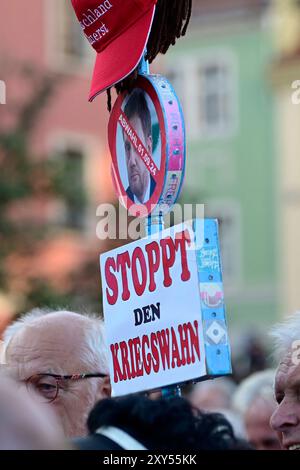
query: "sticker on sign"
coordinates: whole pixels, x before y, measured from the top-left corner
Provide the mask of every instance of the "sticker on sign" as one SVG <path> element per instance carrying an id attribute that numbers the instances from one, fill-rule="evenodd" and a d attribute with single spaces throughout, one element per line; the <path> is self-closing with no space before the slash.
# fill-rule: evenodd
<path id="1" fill-rule="evenodd" d="M 113 395 L 117 396 L 160 388 L 170 385 L 199 379 L 207 374 L 204 336 L 201 309 L 201 300 L 197 258 L 197 252 L 203 248 L 203 225 L 187 222 L 161 232 L 154 237 L 149 237 L 124 246 L 104 254 L 100 257 L 105 324 L 108 341 L 110 369 Z"/>

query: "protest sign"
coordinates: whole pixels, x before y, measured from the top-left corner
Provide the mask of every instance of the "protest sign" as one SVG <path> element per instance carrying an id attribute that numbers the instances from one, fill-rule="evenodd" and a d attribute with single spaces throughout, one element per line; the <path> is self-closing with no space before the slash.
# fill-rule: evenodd
<path id="1" fill-rule="evenodd" d="M 151 236 L 101 255 L 101 267 L 104 311 L 106 331 L 108 341 L 110 370 L 113 395 L 117 396 L 149 390 L 199 379 L 213 375 L 224 375 L 231 372 L 229 350 L 224 307 L 223 291 L 217 232 L 217 222 L 213 220 L 196 220 L 181 224 Z"/>

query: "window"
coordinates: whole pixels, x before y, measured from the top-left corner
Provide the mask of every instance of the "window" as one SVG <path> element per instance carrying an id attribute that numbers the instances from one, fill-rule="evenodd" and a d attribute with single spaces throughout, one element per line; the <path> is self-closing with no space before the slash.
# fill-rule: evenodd
<path id="1" fill-rule="evenodd" d="M 73 13 L 68 11 L 69 9 L 67 1 L 64 5 L 64 9 L 67 11 L 62 16 L 62 22 L 61 37 L 62 45 L 64 53 L 67 57 L 71 57 L 76 58 L 79 60 L 84 60 L 88 53 L 90 46 L 86 39 L 82 30 L 80 26 L 74 17 Z"/>
<path id="2" fill-rule="evenodd" d="M 199 124 L 202 129 L 203 133 L 218 135 L 227 133 L 232 127 L 234 112 L 233 107 L 234 103 L 233 98 L 232 72 L 228 63 L 219 62 L 200 66 L 198 70 L 198 95 L 199 117 Z"/>
<path id="3" fill-rule="evenodd" d="M 95 55 L 91 46 L 85 36 L 72 8 L 70 1 L 52 0 L 46 6 L 47 22 L 49 33 L 49 53 L 51 61 L 55 66 L 72 73 L 76 68 L 80 71 L 83 65 L 91 66 Z"/>
<path id="4" fill-rule="evenodd" d="M 183 105 L 185 116 L 188 137 L 194 140 L 230 137 L 236 130 L 237 122 L 237 102 L 238 90 L 236 69 L 234 57 L 230 50 L 208 49 L 199 54 L 195 53 L 177 56 L 170 56 L 167 60 L 168 76 L 174 87 Z"/>
<path id="5" fill-rule="evenodd" d="M 87 198 L 84 181 L 84 153 L 79 149 L 71 146 L 57 152 L 53 161 L 54 165 L 56 187 L 57 195 L 62 199 L 64 206 L 64 211 L 62 219 L 62 223 L 66 226 L 73 229 L 83 229 L 85 226 L 86 212 Z"/>

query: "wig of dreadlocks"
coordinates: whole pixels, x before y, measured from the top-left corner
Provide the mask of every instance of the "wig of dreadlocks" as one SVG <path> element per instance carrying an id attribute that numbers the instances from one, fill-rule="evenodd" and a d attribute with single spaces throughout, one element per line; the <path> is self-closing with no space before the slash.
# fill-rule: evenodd
<path id="1" fill-rule="evenodd" d="M 186 34 L 187 28 L 190 21 L 192 10 L 192 0 L 158 0 L 154 19 L 151 31 L 147 45 L 147 53 L 146 58 L 151 64 L 159 53 L 165 54 L 171 45 L 175 45 L 177 39 Z M 132 73 L 122 81 L 116 84 L 115 88 L 118 94 L 126 90 L 130 91 L 133 87 L 138 75 L 137 69 L 135 69 L 133 73 Z M 111 111 L 111 88 L 107 90 L 107 106 L 109 111 Z"/>

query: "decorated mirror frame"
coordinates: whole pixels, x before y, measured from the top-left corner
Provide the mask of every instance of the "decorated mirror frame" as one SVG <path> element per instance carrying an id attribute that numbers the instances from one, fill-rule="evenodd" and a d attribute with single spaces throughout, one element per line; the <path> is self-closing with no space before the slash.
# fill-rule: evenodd
<path id="1" fill-rule="evenodd" d="M 141 67 L 139 76 L 132 91 L 123 93 L 118 97 L 111 113 L 108 129 L 108 137 L 112 160 L 112 176 L 115 189 L 121 203 L 128 211 L 130 215 L 141 217 L 147 217 L 151 215 L 164 215 L 169 212 L 178 199 L 182 188 L 185 174 L 186 144 L 184 118 L 179 100 L 171 84 L 165 77 L 158 75 L 149 75 L 146 68 Z M 152 135 L 152 142 L 156 141 L 158 148 L 156 155 L 150 153 L 142 141 L 143 140 L 131 124 L 125 112 L 127 103 L 137 90 L 141 91 L 145 97 L 151 117 Z M 150 198 L 142 202 L 132 197 L 133 192 L 130 188 L 128 173 L 124 176 L 126 155 L 124 144 L 125 137 L 129 141 L 138 159 L 140 159 L 150 175 L 150 186 L 154 186 L 154 190 L 150 190 Z M 153 126 L 154 118 L 156 121 Z"/>

